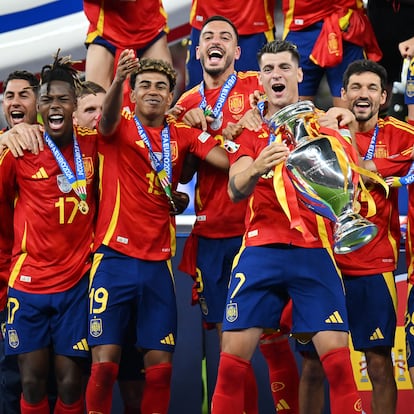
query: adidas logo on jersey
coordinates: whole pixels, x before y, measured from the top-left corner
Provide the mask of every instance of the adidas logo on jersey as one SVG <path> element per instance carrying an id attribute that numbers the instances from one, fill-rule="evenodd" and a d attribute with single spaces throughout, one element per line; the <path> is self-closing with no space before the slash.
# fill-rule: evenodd
<path id="1" fill-rule="evenodd" d="M 325 323 L 331 323 L 335 324 L 340 323 L 340 324 L 344 323 L 343 320 L 338 311 L 336 311 L 328 317 L 325 321 Z"/>
<path id="2" fill-rule="evenodd" d="M 44 179 L 48 178 L 48 176 L 44 168 L 42 166 L 33 176 L 32 174 L 32 178 L 37 179 Z"/>
<path id="3" fill-rule="evenodd" d="M 370 339 L 371 341 L 384 339 L 384 337 L 380 329 L 381 328 L 376 328 L 376 329 L 372 334 L 370 337 Z"/>
<path id="4" fill-rule="evenodd" d="M 172 333 L 171 333 L 165 337 L 165 338 L 160 341 L 162 344 L 175 345 L 175 341 L 174 337 Z"/>

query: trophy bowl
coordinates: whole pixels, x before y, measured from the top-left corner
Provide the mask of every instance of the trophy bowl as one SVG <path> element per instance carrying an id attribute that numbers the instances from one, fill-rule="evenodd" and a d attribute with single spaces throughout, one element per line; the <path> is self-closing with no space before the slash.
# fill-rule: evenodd
<path id="1" fill-rule="evenodd" d="M 356 194 L 353 176 L 355 172 L 351 169 L 348 156 L 343 146 L 332 146 L 332 137 L 321 135 L 312 137 L 308 122 L 314 118 L 315 107 L 311 101 L 302 101 L 288 106 L 275 113 L 268 122 L 273 133 L 282 125 L 284 130 L 294 147 L 286 161 L 288 174 L 297 192 L 298 198 L 309 208 L 316 213 L 325 217 L 334 222 L 334 251 L 338 254 L 344 254 L 354 251 L 363 246 L 373 239 L 378 231 L 376 225 L 369 221 L 354 210 Z"/>

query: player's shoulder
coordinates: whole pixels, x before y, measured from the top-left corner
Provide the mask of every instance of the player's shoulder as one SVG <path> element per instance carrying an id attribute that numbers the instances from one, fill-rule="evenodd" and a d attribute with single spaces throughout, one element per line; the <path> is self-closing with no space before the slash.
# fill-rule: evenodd
<path id="1" fill-rule="evenodd" d="M 179 104 L 184 101 L 194 99 L 194 97 L 200 98 L 199 92 L 200 84 L 199 84 L 195 86 L 182 93 L 177 102 Z"/>
<path id="2" fill-rule="evenodd" d="M 259 79 L 259 72 L 257 71 L 252 70 L 250 71 L 241 71 L 237 72 L 237 78 L 238 82 L 252 82 L 257 83 Z"/>
<path id="3" fill-rule="evenodd" d="M 97 136 L 97 130 L 95 129 L 91 129 L 87 127 L 75 126 L 74 129 L 74 131 L 77 137 L 93 137 L 93 138 Z"/>
<path id="4" fill-rule="evenodd" d="M 393 129 L 397 129 L 401 131 L 405 131 L 411 134 L 414 134 L 414 126 L 413 126 L 406 122 L 391 116 L 387 116 L 387 117 L 378 119 L 378 125 L 380 128 Z"/>
<path id="5" fill-rule="evenodd" d="M 134 111 L 133 113 L 129 107 L 123 107 L 121 113 L 121 118 L 128 120 L 132 120 L 134 116 Z"/>
<path id="6" fill-rule="evenodd" d="M 3 165 L 6 159 L 12 157 L 11 151 L 7 148 L 5 148 L 0 154 L 0 166 Z"/>

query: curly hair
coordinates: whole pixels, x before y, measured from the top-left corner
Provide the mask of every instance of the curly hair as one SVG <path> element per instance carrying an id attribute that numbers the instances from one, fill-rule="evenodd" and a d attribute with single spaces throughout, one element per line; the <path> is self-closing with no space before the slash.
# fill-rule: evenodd
<path id="1" fill-rule="evenodd" d="M 130 79 L 130 85 L 132 89 L 134 89 L 137 75 L 146 72 L 155 72 L 160 73 L 166 75 L 169 81 L 170 87 L 170 93 L 174 90 L 176 83 L 177 74 L 173 67 L 167 62 L 162 60 L 148 58 L 140 60 L 139 69 L 135 73 L 131 74 Z"/>

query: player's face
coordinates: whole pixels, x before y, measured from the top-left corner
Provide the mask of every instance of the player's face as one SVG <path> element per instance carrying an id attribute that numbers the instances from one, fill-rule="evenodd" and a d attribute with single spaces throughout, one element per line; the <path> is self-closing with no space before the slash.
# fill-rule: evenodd
<path id="1" fill-rule="evenodd" d="M 38 109 L 43 120 L 46 132 L 56 141 L 59 142 L 65 141 L 72 139 L 73 129 L 73 113 L 76 109 L 76 100 L 75 93 L 70 84 L 66 82 L 58 80 L 54 80 L 47 84 L 43 84 L 41 87 L 38 102 Z"/>
<path id="2" fill-rule="evenodd" d="M 36 96 L 31 86 L 27 80 L 19 79 L 13 79 L 8 82 L 4 95 L 3 108 L 6 120 L 9 126 L 9 128 L 21 123 L 35 124 L 37 119 L 36 104 Z"/>
<path id="3" fill-rule="evenodd" d="M 104 93 L 100 93 L 94 94 L 90 93 L 81 97 L 77 99 L 77 108 L 74 114 L 74 123 L 79 126 L 88 128 L 92 129 L 96 128 L 97 121 L 99 117 L 102 112 L 102 106 L 105 95 Z"/>
<path id="4" fill-rule="evenodd" d="M 298 84 L 303 78 L 303 74 L 301 69 L 293 58 L 290 52 L 285 51 L 277 53 L 266 53 L 262 55 L 260 63 L 261 70 L 260 73 L 260 81 L 268 98 L 269 110 L 271 114 L 280 109 L 290 104 L 297 102 L 299 98 L 298 91 Z"/>
<path id="5" fill-rule="evenodd" d="M 349 108 L 354 114 L 358 122 L 364 122 L 368 121 L 372 118 L 377 118 L 381 105 L 386 101 L 386 92 L 382 90 L 380 77 L 376 74 L 371 72 L 363 72 L 363 73 L 351 75 L 346 89 L 342 89 L 342 97 L 347 103 Z"/>
<path id="6" fill-rule="evenodd" d="M 170 92 L 170 84 L 167 76 L 162 73 L 156 72 L 145 72 L 137 75 L 134 89 L 131 95 L 131 100 L 136 103 L 135 112 L 142 122 L 146 122 L 155 125 L 162 125 L 165 115 L 171 104 L 173 97 L 173 92 Z"/>
<path id="7" fill-rule="evenodd" d="M 227 22 L 221 21 L 212 21 L 203 28 L 200 34 L 199 45 L 196 50 L 196 56 L 200 61 L 205 72 L 212 76 L 216 76 L 228 72 L 234 71 L 234 63 L 240 56 L 240 49 L 237 45 L 237 37 L 232 27 Z"/>

